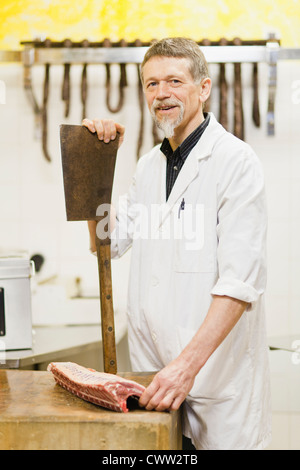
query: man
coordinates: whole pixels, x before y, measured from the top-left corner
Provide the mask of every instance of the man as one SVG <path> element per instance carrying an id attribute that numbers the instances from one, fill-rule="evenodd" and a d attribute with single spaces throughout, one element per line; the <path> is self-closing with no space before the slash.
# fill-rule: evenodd
<path id="1" fill-rule="evenodd" d="M 265 258 L 266 216 L 263 174 L 259 160 L 249 146 L 226 131 L 216 120 L 212 113 L 203 113 L 203 108 L 212 88 L 206 62 L 197 44 L 185 38 L 172 38 L 155 42 L 147 52 L 141 67 L 144 90 L 149 109 L 156 123 L 164 132 L 166 137 L 161 146 L 157 146 L 139 160 L 134 180 L 127 195 L 120 201 L 112 237 L 112 257 L 121 256 L 128 248 L 132 247 L 128 308 L 128 328 L 130 352 L 133 370 L 144 371 L 159 371 L 140 399 L 140 405 L 149 410 L 176 410 L 183 404 L 183 432 L 197 449 L 262 449 L 270 442 L 270 408 L 268 362 L 264 323 L 263 296 L 266 281 Z M 110 120 L 84 120 L 83 124 L 105 141 L 113 140 L 118 130 L 123 141 L 125 127 Z M 89 223 L 92 243 L 95 236 L 95 224 Z"/>

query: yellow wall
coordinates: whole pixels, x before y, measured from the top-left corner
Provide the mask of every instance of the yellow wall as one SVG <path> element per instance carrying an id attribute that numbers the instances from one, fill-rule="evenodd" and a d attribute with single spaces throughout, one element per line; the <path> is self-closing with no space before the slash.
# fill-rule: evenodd
<path id="1" fill-rule="evenodd" d="M 0 49 L 19 49 L 21 40 L 29 40 L 39 37 L 60 40 L 68 37 L 73 40 L 80 40 L 84 38 L 95 41 L 108 37 L 114 41 L 124 38 L 130 41 L 139 38 L 146 41 L 167 36 L 188 36 L 200 41 L 202 38 L 217 39 L 223 36 L 230 39 L 238 35 L 244 39 L 256 39 L 265 38 L 270 31 L 275 31 L 280 37 L 284 46 L 296 47 L 300 46 L 300 0 L 144 0 L 0 0 Z"/>

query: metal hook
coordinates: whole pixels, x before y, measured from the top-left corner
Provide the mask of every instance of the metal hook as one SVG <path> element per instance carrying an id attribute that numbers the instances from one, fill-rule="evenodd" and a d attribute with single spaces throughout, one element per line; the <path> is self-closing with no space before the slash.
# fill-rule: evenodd
<path id="1" fill-rule="evenodd" d="M 41 138 L 41 109 L 38 104 L 33 90 L 32 79 L 32 67 L 34 63 L 35 59 L 35 49 L 30 45 L 25 45 L 24 50 L 22 55 L 23 61 L 24 71 L 23 80 L 25 92 L 34 112 L 35 120 L 35 138 L 40 141 Z"/>

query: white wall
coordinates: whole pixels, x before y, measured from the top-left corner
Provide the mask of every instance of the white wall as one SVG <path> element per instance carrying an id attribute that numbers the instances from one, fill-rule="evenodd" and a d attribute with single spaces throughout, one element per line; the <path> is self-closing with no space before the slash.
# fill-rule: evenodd
<path id="1" fill-rule="evenodd" d="M 40 141 L 34 139 L 35 129 L 33 113 L 23 89 L 23 71 L 19 64 L 0 66 L 0 78 L 5 84 L 6 91 L 5 104 L 0 104 L 0 250 L 22 249 L 28 251 L 29 255 L 39 252 L 45 256 L 44 277 L 56 274 L 65 279 L 81 277 L 84 291 L 97 294 L 98 286 L 96 260 L 89 252 L 89 241 L 85 222 L 66 222 L 65 214 L 59 143 L 59 124 L 64 123 L 81 124 L 80 86 L 81 66 L 71 67 L 72 96 L 70 117 L 64 119 L 64 105 L 61 99 L 63 67 L 51 66 L 50 81 L 48 140 L 52 162 L 48 163 L 43 156 Z M 300 62 L 279 63 L 276 103 L 276 127 L 274 138 L 266 135 L 267 84 L 268 70 L 265 64 L 259 65 L 261 129 L 254 128 L 251 116 L 252 94 L 250 65 L 243 65 L 244 101 L 246 139 L 254 148 L 261 159 L 265 172 L 269 214 L 268 253 L 269 277 L 266 299 L 268 336 L 300 333 L 300 247 L 298 240 L 300 225 L 300 138 L 299 134 L 300 110 L 299 90 Z M 127 127 L 126 141 L 118 153 L 113 196 L 114 201 L 128 188 L 136 161 L 136 147 L 140 115 L 138 104 L 135 66 L 129 66 L 128 73 L 130 86 L 126 90 L 125 107 L 118 115 L 112 116 L 106 111 L 104 90 L 105 80 L 102 66 L 90 66 L 88 70 L 88 117 L 113 117 Z M 126 304 L 127 276 L 130 253 L 124 259 L 113 262 L 114 302 L 123 309 Z M 43 67 L 34 67 L 34 89 L 41 104 L 44 73 Z M 150 118 L 145 107 L 146 123 L 145 127 L 144 152 L 151 148 L 152 142 Z M 211 66 L 213 80 L 217 83 L 217 66 Z M 217 103 L 214 99 L 212 109 L 218 118 Z M 229 82 L 233 79 L 230 65 L 227 70 Z M 117 79 L 118 68 L 114 67 L 114 72 Z M 214 96 L 218 92 L 215 83 Z"/>

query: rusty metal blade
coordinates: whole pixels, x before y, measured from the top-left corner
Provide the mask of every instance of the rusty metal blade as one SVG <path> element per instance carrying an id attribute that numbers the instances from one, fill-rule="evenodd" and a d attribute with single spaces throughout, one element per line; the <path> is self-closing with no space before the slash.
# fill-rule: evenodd
<path id="1" fill-rule="evenodd" d="M 67 221 L 92 220 L 97 220 L 96 213 L 97 209 L 100 204 L 110 204 L 118 143 L 118 137 L 113 141 L 108 144 L 98 139 L 97 135 L 90 132 L 86 127 L 77 125 L 60 125 L 60 137 L 66 208 Z"/>

